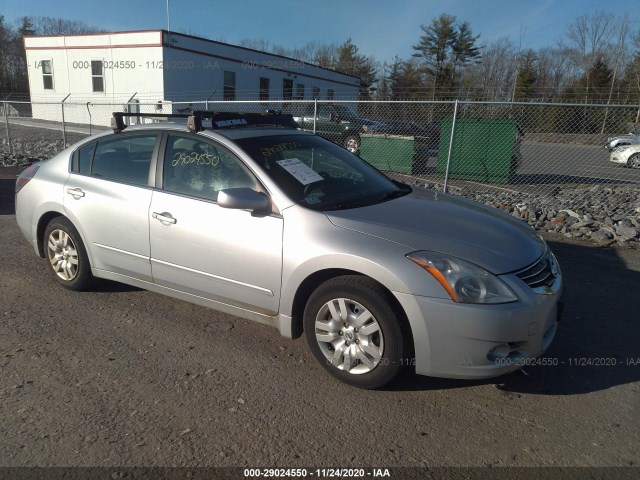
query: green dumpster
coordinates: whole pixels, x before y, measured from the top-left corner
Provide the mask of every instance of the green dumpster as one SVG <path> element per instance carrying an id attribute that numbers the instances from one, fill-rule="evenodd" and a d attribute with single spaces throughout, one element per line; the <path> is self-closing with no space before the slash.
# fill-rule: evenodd
<path id="1" fill-rule="evenodd" d="M 515 121 L 510 119 L 460 118 L 456 120 L 449 174 L 449 179 L 457 179 L 496 183 L 507 183 L 517 155 L 517 137 L 518 127 Z M 437 162 L 436 171 L 438 175 L 445 175 L 451 131 L 452 118 L 442 120 L 441 127 L 441 139 Z"/>
<path id="2" fill-rule="evenodd" d="M 412 174 L 412 165 L 414 153 L 414 136 L 408 136 L 390 135 L 376 134 L 361 134 L 360 157 L 378 169 L 384 172 L 394 172 L 408 174 Z"/>

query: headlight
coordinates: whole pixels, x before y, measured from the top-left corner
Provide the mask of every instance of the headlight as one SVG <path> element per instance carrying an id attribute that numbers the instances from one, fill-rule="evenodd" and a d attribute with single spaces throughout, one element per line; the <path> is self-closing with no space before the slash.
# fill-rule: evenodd
<path id="1" fill-rule="evenodd" d="M 622 146 L 614 148 L 614 151 L 619 152 L 623 152 L 629 149 L 629 147 L 627 146 Z"/>
<path id="2" fill-rule="evenodd" d="M 494 304 L 507 303 L 517 301 L 517 297 L 502 280 L 484 269 L 469 262 L 450 256 L 438 253 L 425 251 L 419 251 L 407 255 L 408 258 L 428 272 L 438 281 L 453 300 L 459 303 Z"/>

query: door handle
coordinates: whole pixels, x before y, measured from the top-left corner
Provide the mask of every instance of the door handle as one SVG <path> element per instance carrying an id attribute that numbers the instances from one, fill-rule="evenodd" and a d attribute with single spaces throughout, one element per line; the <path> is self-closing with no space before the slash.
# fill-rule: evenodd
<path id="1" fill-rule="evenodd" d="M 67 193 L 71 195 L 75 198 L 77 199 L 81 197 L 84 197 L 85 195 L 84 191 L 80 188 L 67 188 Z"/>
<path id="2" fill-rule="evenodd" d="M 175 224 L 178 222 L 177 221 L 170 213 L 166 212 L 156 213 L 158 212 L 153 212 L 152 215 L 153 218 L 159 220 L 161 223 L 166 224 Z"/>

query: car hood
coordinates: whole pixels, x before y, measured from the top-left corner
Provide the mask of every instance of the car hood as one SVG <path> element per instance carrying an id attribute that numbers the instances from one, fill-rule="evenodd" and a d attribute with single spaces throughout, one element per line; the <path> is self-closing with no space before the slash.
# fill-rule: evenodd
<path id="1" fill-rule="evenodd" d="M 345 210 L 325 212 L 329 219 L 335 226 L 370 235 L 407 246 L 410 250 L 426 250 L 451 255 L 476 264 L 495 274 L 500 274 L 515 271 L 535 262 L 546 251 L 546 243 L 524 222 L 493 208 L 466 199 L 428 190 L 414 190 L 411 194 L 389 201 L 370 206 Z"/>
<path id="2" fill-rule="evenodd" d="M 636 142 L 640 141 L 640 136 L 637 134 L 622 134 L 624 135 L 620 135 L 612 137 L 608 137 L 608 142 L 611 142 L 617 140 L 630 140 Z"/>

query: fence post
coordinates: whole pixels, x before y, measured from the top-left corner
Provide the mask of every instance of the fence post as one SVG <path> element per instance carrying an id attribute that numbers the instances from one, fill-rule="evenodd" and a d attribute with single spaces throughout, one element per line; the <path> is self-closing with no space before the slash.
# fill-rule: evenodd
<path id="1" fill-rule="evenodd" d="M 65 117 L 64 106 L 64 102 L 61 102 L 62 123 L 63 137 L 63 148 L 66 148 L 67 144 L 66 135 L 66 128 Z"/>
<path id="2" fill-rule="evenodd" d="M 11 156 L 12 152 L 12 149 L 10 135 L 8 117 L 8 111 L 7 102 L 3 100 L 3 107 L 5 119 L 5 125 L 6 129 L 7 141 L 9 153 Z"/>
<path id="3" fill-rule="evenodd" d="M 87 102 L 86 106 L 88 111 L 89 117 L 89 135 L 93 134 L 92 133 L 92 119 L 91 110 L 90 108 L 91 102 Z"/>
<path id="4" fill-rule="evenodd" d="M 317 109 L 317 98 L 314 98 L 314 105 L 313 124 L 313 134 L 317 133 L 316 132 L 316 127 Z"/>
<path id="5" fill-rule="evenodd" d="M 63 148 L 67 148 L 66 129 L 65 115 L 64 102 L 67 100 L 71 94 L 68 94 L 61 102 L 62 123 L 63 133 Z"/>
<path id="6" fill-rule="evenodd" d="M 447 188 L 450 165 L 452 153 L 456 123 L 459 102 L 460 101 L 456 100 L 454 106 L 454 110 L 452 122 L 450 140 L 447 159 L 444 182 L 443 188 L 443 192 L 447 193 Z"/>

